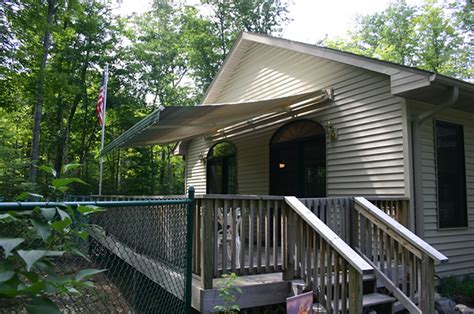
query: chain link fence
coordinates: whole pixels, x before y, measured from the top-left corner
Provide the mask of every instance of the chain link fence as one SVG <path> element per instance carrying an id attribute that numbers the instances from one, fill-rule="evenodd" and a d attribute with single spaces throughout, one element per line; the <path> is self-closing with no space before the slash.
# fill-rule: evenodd
<path id="1" fill-rule="evenodd" d="M 84 269 L 106 269 L 90 278 L 95 287 L 82 289 L 77 293 L 68 293 L 49 296 L 62 312 L 112 312 L 135 313 L 189 313 L 191 309 L 191 274 L 194 194 L 190 189 L 189 196 L 180 198 L 125 201 L 74 201 L 61 204 L 49 203 L 0 203 L 0 214 L 13 210 L 18 211 L 68 205 L 75 209 L 78 205 L 96 205 L 106 210 L 86 216 L 88 236 L 85 240 L 78 240 L 75 246 L 79 252 L 52 259 L 56 271 L 63 276 L 73 275 Z M 24 238 L 29 240 L 24 242 L 21 248 L 25 250 L 43 245 L 42 240 L 35 236 L 28 224 L 20 221 L 0 221 L 0 238 Z M 0 312 L 23 312 L 22 299 L 2 297 L 0 288 Z M 0 246 L 0 263 L 6 258 L 4 250 Z"/>

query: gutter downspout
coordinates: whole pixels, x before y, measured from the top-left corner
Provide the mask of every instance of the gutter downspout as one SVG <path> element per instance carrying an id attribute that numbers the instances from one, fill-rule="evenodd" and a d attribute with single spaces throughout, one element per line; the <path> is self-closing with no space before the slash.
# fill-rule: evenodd
<path id="1" fill-rule="evenodd" d="M 458 86 L 451 86 L 449 89 L 450 96 L 446 102 L 420 114 L 412 122 L 412 140 L 413 162 L 413 183 L 414 191 L 413 195 L 415 207 L 414 206 L 415 214 L 415 231 L 418 236 L 424 237 L 424 209 L 423 186 L 422 159 L 421 161 L 421 140 L 420 129 L 422 124 L 427 120 L 439 112 L 454 105 L 458 101 L 459 95 L 459 90 Z"/>

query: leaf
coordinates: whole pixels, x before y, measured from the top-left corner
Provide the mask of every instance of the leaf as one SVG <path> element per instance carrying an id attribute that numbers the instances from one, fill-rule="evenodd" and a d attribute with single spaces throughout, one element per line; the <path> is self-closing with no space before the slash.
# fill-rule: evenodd
<path id="1" fill-rule="evenodd" d="M 36 230 L 37 234 L 41 237 L 44 242 L 46 242 L 50 236 L 51 234 L 51 226 L 48 224 L 41 221 L 37 219 L 32 219 L 30 220 Z"/>
<path id="2" fill-rule="evenodd" d="M 52 207 L 54 208 L 40 208 L 41 214 L 45 217 L 47 221 L 51 221 L 54 217 L 56 214 L 56 208 Z"/>
<path id="3" fill-rule="evenodd" d="M 54 268 L 52 264 L 47 260 L 44 259 L 36 262 L 36 266 L 42 271 L 51 275 L 55 274 Z"/>
<path id="4" fill-rule="evenodd" d="M 15 220 L 15 218 L 11 215 L 7 213 L 8 214 L 0 214 L 0 220 L 5 220 L 11 218 L 9 219 Z"/>
<path id="5" fill-rule="evenodd" d="M 92 276 L 99 273 L 107 271 L 107 269 L 82 269 L 84 270 L 80 270 L 75 276 L 75 279 L 79 281 Z"/>
<path id="6" fill-rule="evenodd" d="M 35 295 L 41 292 L 45 287 L 45 282 L 43 281 L 37 281 L 30 285 L 23 287 L 25 288 L 19 289 L 22 292 L 27 292 Z"/>
<path id="7" fill-rule="evenodd" d="M 80 294 L 80 293 L 76 288 L 72 287 L 67 287 L 67 291 L 70 293 L 76 294 Z"/>
<path id="8" fill-rule="evenodd" d="M 0 283 L 5 282 L 9 280 L 14 277 L 15 273 L 14 271 L 4 271 L 0 272 Z"/>
<path id="9" fill-rule="evenodd" d="M 61 189 L 59 188 L 65 187 L 75 182 L 77 183 L 86 184 L 84 181 L 78 178 L 62 178 L 60 179 L 56 179 L 52 180 L 52 185 L 57 189 Z"/>
<path id="10" fill-rule="evenodd" d="M 22 193 L 18 195 L 15 199 L 18 201 L 22 201 L 30 197 L 35 198 L 37 198 L 42 199 L 43 197 L 42 195 L 28 192 L 22 192 Z"/>
<path id="11" fill-rule="evenodd" d="M 82 240 L 87 240 L 88 236 L 88 232 L 84 230 L 80 231 L 78 231 L 77 234 Z"/>
<path id="12" fill-rule="evenodd" d="M 85 215 L 93 214 L 94 213 L 101 212 L 105 211 L 105 210 L 99 207 L 91 205 L 80 205 L 77 207 L 77 211 L 82 214 Z"/>
<path id="13" fill-rule="evenodd" d="M 68 164 L 64 165 L 63 170 L 64 174 L 65 173 L 71 170 L 74 170 L 82 166 L 82 164 L 72 163 L 73 164 Z"/>
<path id="14" fill-rule="evenodd" d="M 5 257 L 7 257 L 11 255 L 12 250 L 18 246 L 20 244 L 25 241 L 23 238 L 0 238 L 0 245 L 4 250 Z"/>
<path id="15" fill-rule="evenodd" d="M 63 210 L 59 208 L 57 208 L 57 211 L 60 216 L 61 220 L 65 220 L 67 218 L 71 220 L 71 219 L 70 215 Z"/>
<path id="16" fill-rule="evenodd" d="M 18 291 L 16 288 L 6 284 L 2 283 L 0 283 L 0 297 L 1 295 L 9 297 L 14 297 L 18 295 Z"/>
<path id="17" fill-rule="evenodd" d="M 64 251 L 56 251 L 36 250 L 18 250 L 17 252 L 18 254 L 23 260 L 26 264 L 26 270 L 29 272 L 35 263 L 43 257 L 46 256 L 62 256 L 64 253 Z"/>
<path id="18" fill-rule="evenodd" d="M 71 250 L 71 254 L 72 253 L 83 258 L 89 262 L 91 262 L 91 260 L 89 258 L 76 248 L 72 248 Z"/>
<path id="19" fill-rule="evenodd" d="M 41 314 L 59 314 L 61 313 L 57 305 L 49 299 L 47 298 L 37 298 L 32 301 L 32 302 L 25 304 L 25 307 L 28 313 Z"/>
<path id="20" fill-rule="evenodd" d="M 37 168 L 52 175 L 55 177 L 57 177 L 57 173 L 55 169 L 49 166 L 43 165 L 41 166 L 40 166 Z"/>
<path id="21" fill-rule="evenodd" d="M 52 223 L 51 224 L 51 228 L 57 231 L 65 231 L 63 230 L 72 224 L 72 222 L 70 218 L 65 218 L 67 219 L 57 221 Z"/>

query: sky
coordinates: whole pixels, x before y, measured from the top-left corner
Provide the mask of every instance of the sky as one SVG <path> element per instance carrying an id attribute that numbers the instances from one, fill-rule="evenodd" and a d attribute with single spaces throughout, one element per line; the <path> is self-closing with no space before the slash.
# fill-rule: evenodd
<path id="1" fill-rule="evenodd" d="M 371 14 L 382 10 L 388 6 L 391 0 L 292 0 L 289 8 L 291 21 L 283 30 L 282 37 L 292 40 L 315 44 L 319 40 L 323 39 L 326 35 L 330 38 L 344 35 L 351 27 L 357 15 Z M 119 14 L 126 15 L 134 12 L 141 13 L 149 9 L 151 0 L 122 0 L 121 7 L 115 11 Z M 187 3 L 199 3 L 199 0 L 188 0 Z M 409 0 L 408 3 L 418 3 L 422 0 Z"/>

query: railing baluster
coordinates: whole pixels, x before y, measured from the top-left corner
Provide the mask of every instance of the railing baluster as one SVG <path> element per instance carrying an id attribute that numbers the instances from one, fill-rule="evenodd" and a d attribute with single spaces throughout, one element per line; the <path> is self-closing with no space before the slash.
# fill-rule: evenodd
<path id="1" fill-rule="evenodd" d="M 247 275 L 248 273 L 248 269 L 247 269 L 245 264 L 246 246 L 246 240 L 247 234 L 246 230 L 247 222 L 247 215 L 248 211 L 247 208 L 247 204 L 249 204 L 249 200 L 242 200 L 241 203 L 241 209 L 240 213 L 241 215 L 240 219 L 241 223 L 240 228 L 240 248 L 241 248 L 239 257 L 241 272 L 242 274 Z"/>
<path id="2" fill-rule="evenodd" d="M 318 293 L 319 282 L 318 277 L 318 265 L 319 267 L 318 258 L 318 254 L 319 248 L 318 246 L 319 240 L 316 232 L 313 232 L 313 243 L 312 241 L 313 247 L 313 266 L 312 270 L 313 282 L 312 288 L 314 293 Z"/>
<path id="3" fill-rule="evenodd" d="M 271 203 L 268 199 L 265 203 L 266 203 L 265 218 L 265 235 L 264 239 L 265 243 L 265 268 L 266 272 L 270 272 L 270 251 L 271 231 L 271 225 L 270 227 L 271 222 L 271 218 L 270 214 L 271 208 L 270 209 Z"/>
<path id="4" fill-rule="evenodd" d="M 255 238 L 254 238 L 256 226 L 255 225 L 256 215 L 255 211 L 256 203 L 255 199 L 250 201 L 249 230 L 249 270 L 250 274 L 254 274 L 255 270 L 254 269 L 254 244 Z"/>
<path id="5" fill-rule="evenodd" d="M 340 289 L 340 284 L 339 263 L 339 254 L 336 252 L 334 252 L 334 302 L 334 311 L 335 313 L 339 313 L 339 309 Z"/>
<path id="6" fill-rule="evenodd" d="M 328 305 L 327 309 L 328 313 L 332 313 L 333 311 L 333 306 L 334 308 L 332 293 L 333 295 L 333 261 L 332 257 L 333 253 L 331 246 L 327 246 L 326 257 L 327 255 L 327 271 L 326 275 L 327 279 L 327 285 L 326 283 L 327 288 L 326 295 L 327 295 Z"/>
<path id="7" fill-rule="evenodd" d="M 405 295 L 408 295 L 407 286 L 407 277 L 408 273 L 407 264 L 407 251 L 403 246 L 401 249 L 402 273 L 402 290 Z"/>
<path id="8" fill-rule="evenodd" d="M 224 202 L 222 218 L 223 219 L 222 228 L 222 245 L 223 249 L 222 260 L 222 266 L 223 272 L 225 275 L 228 271 L 227 270 L 227 261 L 228 257 L 227 248 L 227 242 L 228 234 L 227 236 L 228 231 L 227 229 L 228 223 L 228 219 L 229 200 L 225 198 Z"/>
<path id="9" fill-rule="evenodd" d="M 326 299 L 326 278 L 327 280 L 326 262 L 327 258 L 326 257 L 326 243 L 322 237 L 320 237 L 320 268 L 321 291 L 320 298 L 320 303 L 326 308 L 327 308 Z"/>
<path id="10" fill-rule="evenodd" d="M 278 237 L 277 239 L 279 227 L 278 226 L 278 215 L 279 211 L 278 206 L 278 201 L 276 200 L 272 203 L 274 203 L 273 216 L 273 270 L 275 271 L 278 267 Z"/>
<path id="11" fill-rule="evenodd" d="M 341 312 L 345 314 L 346 312 L 347 314 L 347 307 L 348 287 L 347 268 L 347 261 L 343 260 L 342 259 L 342 264 L 341 269 L 342 273 L 341 286 Z"/>
<path id="12" fill-rule="evenodd" d="M 263 231 L 261 226 L 262 224 L 262 220 L 263 202 L 261 199 L 258 201 L 257 222 L 257 272 L 260 273 L 262 272 L 262 264 L 261 251 L 262 235 Z"/>
<path id="13" fill-rule="evenodd" d="M 285 267 L 283 271 L 283 280 L 291 280 L 295 278 L 295 241 L 296 231 L 295 233 L 296 224 L 295 220 L 296 216 L 290 208 L 286 207 L 285 210 L 287 223 L 285 232 L 286 234 L 286 253 L 284 257 L 285 259 Z"/>
<path id="14" fill-rule="evenodd" d="M 214 257 L 213 255 L 214 262 L 215 276 L 220 276 L 223 270 L 219 270 L 218 263 L 218 258 L 220 249 L 220 245 L 218 237 L 218 233 L 219 225 L 217 217 L 219 217 L 219 207 L 218 200 L 214 200 L 213 202 L 214 204 L 213 208 L 214 214 L 214 228 L 215 232 L 213 233 L 214 235 Z M 226 243 L 223 240 L 222 243 Z"/>
<path id="15" fill-rule="evenodd" d="M 305 223 L 306 229 L 306 236 L 305 234 L 306 240 L 306 245 L 304 253 L 306 262 L 306 279 L 307 277 L 306 283 L 310 286 L 312 285 L 311 268 L 311 243 L 312 237 L 311 235 L 314 231 L 306 224 Z"/>
<path id="16" fill-rule="evenodd" d="M 236 221 L 237 223 L 237 200 L 233 199 L 232 202 L 231 212 L 230 213 L 232 218 L 231 223 L 231 266 L 232 272 L 236 273 L 236 262 L 239 257 L 236 253 L 237 246 L 236 242 L 237 230 Z"/>

